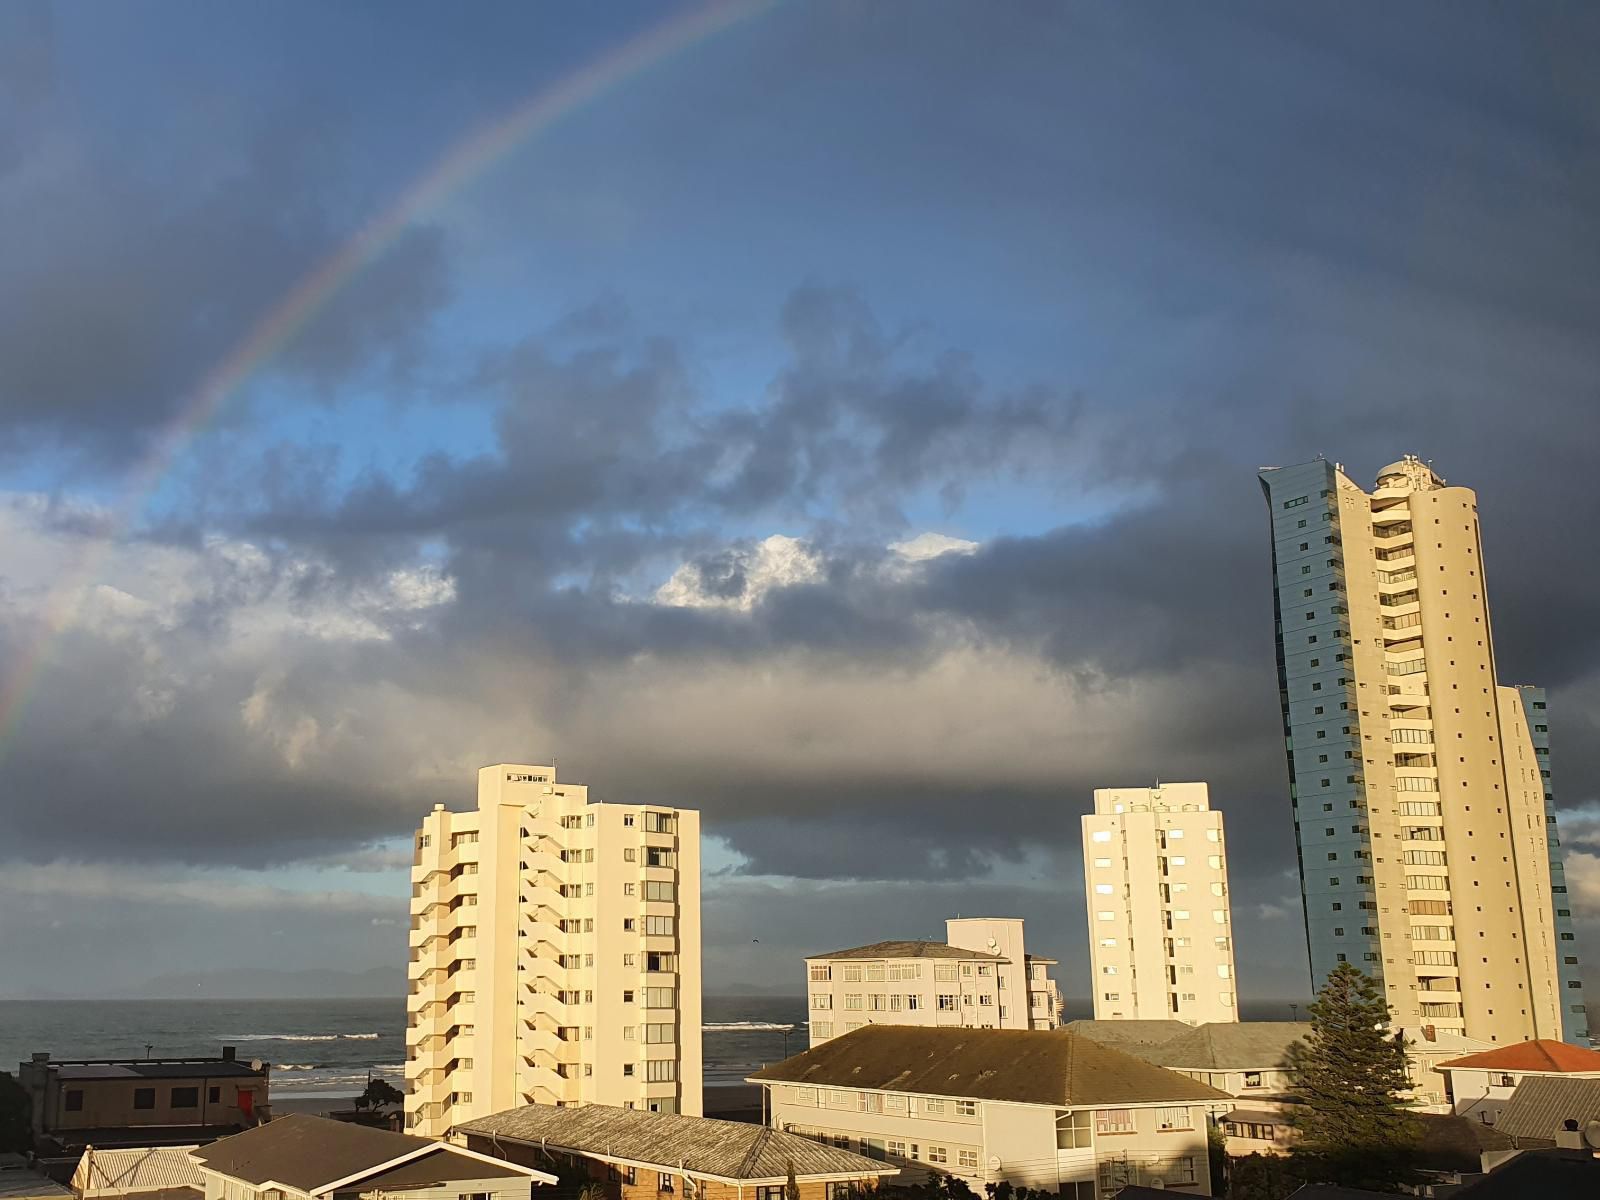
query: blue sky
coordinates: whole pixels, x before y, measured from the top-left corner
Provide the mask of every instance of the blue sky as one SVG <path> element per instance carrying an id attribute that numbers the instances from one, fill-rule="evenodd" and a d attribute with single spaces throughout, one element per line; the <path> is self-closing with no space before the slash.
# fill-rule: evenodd
<path id="1" fill-rule="evenodd" d="M 1360 478 L 1409 451 L 1480 491 L 1502 676 L 1547 684 L 1579 911 L 1593 941 L 1600 912 L 1600 640 L 1590 628 L 1589 475 L 1600 367 L 1600 93 L 1592 70 L 1600 29 L 1589 6 L 1308 4 L 772 4 L 618 82 L 430 206 L 236 389 L 105 544 L 105 514 L 208 376 L 284 295 L 478 130 L 698 5 L 20 3 L 0 13 L 0 672 L 12 680 L 43 637 L 53 649 L 0 751 L 0 851 L 15 903 L 0 905 L 0 952 L 38 964 L 31 990 L 85 992 L 108 960 L 126 976 L 245 964 L 288 907 L 325 908 L 284 967 L 398 964 L 404 839 L 432 802 L 465 803 L 477 764 L 553 756 L 600 795 L 701 806 L 708 834 L 707 983 L 784 981 L 807 950 L 926 931 L 927 914 L 990 908 L 1024 916 L 1076 995 L 1083 957 L 1077 822 L 1093 787 L 1203 777 L 1232 818 L 1244 993 L 1299 996 L 1306 986 L 1273 674 L 1266 534 L 1254 469 L 1327 454 Z M 976 544 L 925 560 L 889 548 L 927 533 Z M 230 937 L 193 906 L 223 896 Z M 187 882 L 166 905 L 150 878 Z"/>

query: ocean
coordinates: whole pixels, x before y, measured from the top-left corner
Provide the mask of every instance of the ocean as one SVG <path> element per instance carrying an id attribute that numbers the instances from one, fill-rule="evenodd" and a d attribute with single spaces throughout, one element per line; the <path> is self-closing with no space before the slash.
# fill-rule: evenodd
<path id="1" fill-rule="evenodd" d="M 48 1051 L 55 1059 L 218 1055 L 223 1044 L 236 1046 L 240 1059 L 272 1062 L 272 1096 L 282 1099 L 348 1096 L 360 1093 L 370 1075 L 403 1085 L 405 1005 L 402 997 L 378 999 L 255 1000 L 0 1001 L 0 1069 L 9 1070 L 36 1051 Z M 705 996 L 703 1000 L 704 1079 L 708 1086 L 739 1084 L 753 1071 L 806 1048 L 806 997 Z M 1289 1019 L 1287 1003 L 1242 1004 L 1241 1015 L 1246 1020 Z M 1067 1000 L 1065 1019 L 1092 1016 L 1089 1000 Z"/>
<path id="2" fill-rule="evenodd" d="M 402 1085 L 405 1050 L 405 999 L 255 1000 L 0 1001 L 0 1069 L 10 1070 L 39 1050 L 58 1059 L 218 1055 L 223 1044 L 236 1046 L 240 1059 L 272 1062 L 272 1095 L 276 1098 L 352 1096 L 363 1089 L 369 1074 Z M 707 996 L 703 1000 L 703 1050 L 707 1085 L 741 1083 L 751 1071 L 805 1048 L 805 997 Z"/>

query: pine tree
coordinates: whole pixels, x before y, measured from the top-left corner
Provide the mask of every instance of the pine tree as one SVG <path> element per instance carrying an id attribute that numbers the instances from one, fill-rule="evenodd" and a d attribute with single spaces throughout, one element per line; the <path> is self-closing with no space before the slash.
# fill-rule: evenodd
<path id="1" fill-rule="evenodd" d="M 1379 983 L 1348 963 L 1341 963 L 1329 976 L 1316 1002 L 1308 1008 L 1313 1032 L 1291 1056 L 1300 1100 L 1288 1116 L 1300 1136 L 1292 1151 L 1294 1173 L 1309 1180 L 1378 1191 L 1396 1191 L 1415 1178 L 1412 1166 L 1419 1129 L 1406 1111 L 1401 1096 L 1409 1084 L 1403 1040 L 1386 1032 L 1390 1014 Z"/>

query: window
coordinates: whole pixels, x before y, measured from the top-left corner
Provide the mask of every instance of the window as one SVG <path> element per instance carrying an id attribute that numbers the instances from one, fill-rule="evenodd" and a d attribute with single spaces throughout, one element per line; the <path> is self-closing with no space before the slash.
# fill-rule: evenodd
<path id="1" fill-rule="evenodd" d="M 946 1164 L 948 1161 L 947 1147 L 931 1145 L 928 1148 L 928 1162 L 938 1164 Z"/>
<path id="2" fill-rule="evenodd" d="M 153 1110 L 155 1106 L 155 1089 L 151 1087 L 135 1088 L 133 1096 L 133 1107 L 137 1110 Z"/>
<path id="3" fill-rule="evenodd" d="M 812 964 L 809 968 L 809 978 L 813 981 L 827 981 L 831 980 L 831 965 L 825 964 Z"/>
<path id="4" fill-rule="evenodd" d="M 1112 864 L 1111 858 L 1095 858 L 1092 864 L 1097 868 L 1109 868 Z"/>
<path id="5" fill-rule="evenodd" d="M 1112 834 L 1108 831 L 1097 831 L 1092 834 L 1092 841 L 1100 843 L 1110 842 Z"/>
<path id="6" fill-rule="evenodd" d="M 64 1107 L 67 1112 L 79 1112 L 83 1110 L 84 1104 L 84 1092 L 79 1088 L 65 1091 Z"/>
<path id="7" fill-rule="evenodd" d="M 1092 1147 L 1091 1114 L 1090 1110 L 1076 1110 L 1056 1117 L 1057 1149 L 1086 1149 Z"/>
<path id="8" fill-rule="evenodd" d="M 1099 884 L 1095 885 L 1095 894 L 1109 895 L 1113 894 L 1114 889 L 1112 884 Z"/>
<path id="9" fill-rule="evenodd" d="M 675 884 L 671 881 L 662 881 L 650 880 L 645 882 L 644 889 L 644 898 L 648 901 L 658 901 L 671 902 L 675 900 Z"/>
<path id="10" fill-rule="evenodd" d="M 844 998 L 845 1001 L 844 1006 L 845 1010 L 857 1011 L 861 1010 L 863 1006 L 863 998 L 862 994 L 857 993 L 855 994 L 846 994 Z"/>
<path id="11" fill-rule="evenodd" d="M 833 1037 L 832 1021 L 823 1022 L 814 1021 L 810 1023 L 810 1030 L 813 1035 L 819 1039 L 825 1039 Z"/>
<path id="12" fill-rule="evenodd" d="M 672 1192 L 674 1189 L 674 1176 L 664 1172 L 658 1172 L 658 1192 Z"/>
<path id="13" fill-rule="evenodd" d="M 199 1107 L 199 1087 L 174 1087 L 171 1092 L 170 1105 L 172 1109 L 191 1109 Z"/>
<path id="14" fill-rule="evenodd" d="M 645 932 L 647 936 L 672 936 L 674 932 L 674 918 L 670 916 L 647 916 L 645 920 Z"/>
<path id="15" fill-rule="evenodd" d="M 670 987 L 647 987 L 645 991 L 645 1007 L 649 1008 L 670 1009 L 675 1008 L 675 989 Z"/>
<path id="16" fill-rule="evenodd" d="M 957 1008 L 957 997 L 953 994 L 941 994 L 937 996 L 937 1007 L 938 1011 L 955 1011 Z"/>
<path id="17" fill-rule="evenodd" d="M 1262 1074 L 1258 1071 L 1244 1072 L 1243 1086 L 1246 1088 L 1256 1088 L 1262 1086 Z"/>
<path id="18" fill-rule="evenodd" d="M 1107 1109 L 1095 1111 L 1095 1133 L 1100 1134 L 1135 1133 L 1134 1119 L 1130 1109 Z"/>
<path id="19" fill-rule="evenodd" d="M 208 1088 L 207 1102 L 213 1104 L 220 1103 L 221 1097 L 221 1090 L 220 1086 L 213 1086 Z"/>
<path id="20" fill-rule="evenodd" d="M 1190 1109 L 1186 1106 L 1157 1108 L 1156 1113 L 1156 1122 L 1158 1131 L 1191 1130 L 1194 1126 Z"/>
<path id="21" fill-rule="evenodd" d="M 978 1165 L 978 1152 L 975 1150 L 963 1149 L 958 1151 L 958 1166 L 963 1168 L 975 1170 Z"/>
<path id="22" fill-rule="evenodd" d="M 812 1002 L 811 1006 L 813 1010 L 822 1011 L 832 1010 L 832 995 L 818 993 L 812 996 Z"/>
<path id="23" fill-rule="evenodd" d="M 646 1023 L 644 1027 L 644 1041 L 648 1044 L 672 1044 L 675 1040 L 675 1031 L 673 1023 Z"/>
<path id="24" fill-rule="evenodd" d="M 926 1099 L 923 1103 L 925 1113 L 930 1114 L 943 1114 L 946 1110 L 946 1102 L 941 1099 Z"/>
<path id="25" fill-rule="evenodd" d="M 645 1062 L 646 1069 L 645 1078 L 647 1082 L 666 1082 L 675 1081 L 677 1077 L 676 1072 L 677 1064 L 675 1060 L 667 1059 L 650 1059 Z"/>
<path id="26" fill-rule="evenodd" d="M 1097 918 L 1102 921 L 1112 921 L 1115 917 L 1115 913 L 1112 911 L 1097 911 Z"/>

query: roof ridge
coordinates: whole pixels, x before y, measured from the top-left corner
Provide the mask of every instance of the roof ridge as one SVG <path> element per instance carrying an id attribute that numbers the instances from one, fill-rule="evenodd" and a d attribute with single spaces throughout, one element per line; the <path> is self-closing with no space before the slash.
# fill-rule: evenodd
<path id="1" fill-rule="evenodd" d="M 740 1163 L 738 1174 L 738 1178 L 749 1178 L 761 1154 L 765 1150 L 772 1131 L 769 1127 L 761 1126 L 758 1135 L 753 1141 L 749 1149 Z"/>

